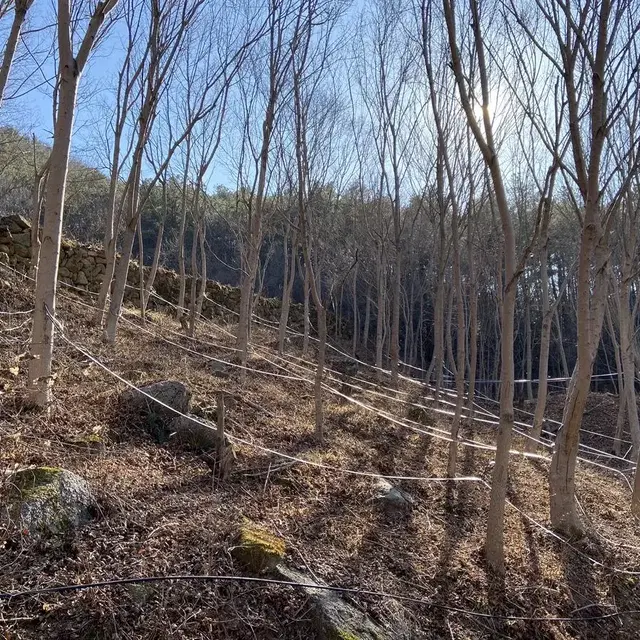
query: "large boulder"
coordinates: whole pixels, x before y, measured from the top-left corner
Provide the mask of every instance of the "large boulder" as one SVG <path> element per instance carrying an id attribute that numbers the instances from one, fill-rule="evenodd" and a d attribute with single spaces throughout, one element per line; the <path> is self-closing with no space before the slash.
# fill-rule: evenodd
<path id="1" fill-rule="evenodd" d="M 282 579 L 304 585 L 299 587 L 309 599 L 312 606 L 315 627 L 318 640 L 383 640 L 388 637 L 385 631 L 366 614 L 342 598 L 338 592 L 316 588 L 308 577 L 301 573 L 281 564 L 276 567 L 276 574 Z"/>
<path id="2" fill-rule="evenodd" d="M 237 532 L 231 552 L 234 558 L 252 573 L 257 574 L 274 570 L 283 559 L 286 551 L 286 545 L 283 539 L 250 521 L 245 519 Z"/>
<path id="3" fill-rule="evenodd" d="M 386 513 L 394 515 L 405 515 L 410 513 L 413 509 L 414 505 L 414 501 L 413 497 L 404 491 L 394 486 L 384 478 L 380 477 L 375 481 L 374 492 L 374 500 Z"/>
<path id="4" fill-rule="evenodd" d="M 173 431 L 174 423 L 179 414 L 188 414 L 191 400 L 191 392 L 183 382 L 169 380 L 146 385 L 137 389 L 127 389 L 120 397 L 121 407 L 128 412 L 135 414 L 139 419 L 140 424 L 159 441 L 164 441 L 168 439 Z M 154 398 L 160 402 L 154 402 Z"/>
<path id="5" fill-rule="evenodd" d="M 315 637 L 319 640 L 384 640 L 388 637 L 383 628 L 378 625 L 366 614 L 342 598 L 338 592 L 316 587 L 317 583 L 302 573 L 285 565 L 286 544 L 284 539 L 245 518 L 237 531 L 231 552 L 233 556 L 245 569 L 254 574 L 262 574 L 266 573 L 295 584 L 294 588 L 301 591 L 309 598 L 312 608 L 316 633 Z"/>
<path id="6" fill-rule="evenodd" d="M 68 534 L 92 520 L 97 513 L 97 504 L 89 486 L 83 478 L 67 470 L 53 467 L 38 467 L 20 470 L 11 475 L 7 483 L 10 488 L 9 503 L 9 515 L 13 522 L 33 538 L 56 535 Z"/>

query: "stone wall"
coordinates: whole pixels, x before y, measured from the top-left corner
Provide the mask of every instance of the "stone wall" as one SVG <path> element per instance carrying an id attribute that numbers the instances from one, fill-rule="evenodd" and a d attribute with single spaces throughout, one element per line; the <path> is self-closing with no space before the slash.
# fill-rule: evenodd
<path id="1" fill-rule="evenodd" d="M 105 253 L 102 247 L 81 244 L 67 239 L 62 239 L 59 269 L 59 281 L 83 290 L 95 292 L 99 290 L 106 267 Z M 0 217 L 0 261 L 19 271 L 27 272 L 30 266 L 31 252 L 31 233 L 30 222 L 18 215 Z M 239 310 L 240 296 L 239 288 L 220 284 L 214 281 L 208 281 L 203 309 L 203 315 L 210 318 L 217 316 L 233 316 L 225 308 L 235 312 Z M 178 302 L 179 288 L 179 277 L 177 273 L 168 269 L 159 268 L 154 283 L 154 289 L 158 295 L 174 304 Z M 279 321 L 280 307 L 280 300 L 272 298 L 259 298 L 255 312 L 261 317 L 274 321 Z M 132 260 L 128 274 L 128 285 L 125 295 L 125 300 L 136 305 L 139 300 L 139 264 Z M 299 327 L 303 321 L 303 312 L 302 305 L 292 304 L 290 312 L 290 322 Z M 149 302 L 150 308 L 158 308 L 163 306 L 163 302 L 153 297 Z M 190 278 L 187 278 L 187 304 L 190 290 Z M 149 275 L 149 268 L 144 266 L 145 277 Z"/>

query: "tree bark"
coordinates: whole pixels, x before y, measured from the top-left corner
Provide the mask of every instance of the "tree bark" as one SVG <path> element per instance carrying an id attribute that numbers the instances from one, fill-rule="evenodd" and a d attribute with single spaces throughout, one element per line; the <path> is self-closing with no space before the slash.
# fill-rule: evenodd
<path id="1" fill-rule="evenodd" d="M 365 307 L 365 316 L 362 337 L 362 344 L 364 349 L 368 350 L 370 327 L 371 301 L 371 289 L 368 285 L 367 291 Z"/>
<path id="2" fill-rule="evenodd" d="M 283 291 L 279 326 L 278 353 L 284 354 L 285 341 L 292 293 L 293 286 L 296 276 L 296 258 L 298 249 L 297 230 L 293 230 L 291 241 L 291 255 L 287 257 L 287 238 L 291 230 L 291 226 L 289 223 L 287 236 L 284 241 L 284 264 Z"/>
<path id="3" fill-rule="evenodd" d="M 47 182 L 40 259 L 36 278 L 34 307 L 28 378 L 29 401 L 34 405 L 49 408 L 51 399 L 52 363 L 54 336 L 54 321 L 56 310 L 56 288 L 58 272 L 66 184 L 77 93 L 79 80 L 98 32 L 107 14 L 115 5 L 115 1 L 100 3 L 95 8 L 76 56 L 74 57 L 71 39 L 71 18 L 69 0 L 58 0 L 58 11 L 57 30 L 59 63 L 58 67 L 59 83 L 53 145 L 50 158 L 50 170 Z"/>
<path id="4" fill-rule="evenodd" d="M 184 312 L 185 306 L 186 280 L 185 246 L 186 236 L 187 214 L 188 207 L 187 200 L 188 177 L 190 168 L 191 154 L 191 134 L 186 137 L 185 166 L 182 184 L 181 209 L 181 217 L 178 244 L 179 291 L 179 294 L 176 315 L 177 320 L 180 321 Z"/>

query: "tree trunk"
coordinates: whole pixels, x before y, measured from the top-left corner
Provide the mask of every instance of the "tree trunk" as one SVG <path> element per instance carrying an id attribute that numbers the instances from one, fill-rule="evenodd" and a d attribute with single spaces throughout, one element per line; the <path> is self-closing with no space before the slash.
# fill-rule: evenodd
<path id="1" fill-rule="evenodd" d="M 297 236 L 297 231 L 294 230 L 291 241 L 291 251 L 290 258 L 287 254 L 287 240 L 292 226 L 288 224 L 287 235 L 284 240 L 284 251 L 283 262 L 284 268 L 282 301 L 279 326 L 278 349 L 279 354 L 283 354 L 285 350 L 285 341 L 293 286 L 296 276 L 296 257 L 298 249 Z"/>
<path id="2" fill-rule="evenodd" d="M 620 347 L 623 376 L 623 387 L 620 393 L 625 395 L 628 421 L 633 447 L 632 459 L 636 460 L 640 452 L 640 427 L 635 390 L 635 365 L 633 355 L 634 334 L 636 330 L 631 313 L 630 283 L 634 267 L 631 260 L 625 260 L 622 271 L 622 276 L 618 294 L 618 301 L 620 337 Z"/>
<path id="3" fill-rule="evenodd" d="M 364 349 L 367 350 L 368 348 L 370 328 L 371 301 L 371 289 L 368 285 L 367 291 L 365 307 L 365 315 L 363 331 L 362 338 L 362 344 Z"/>
<path id="4" fill-rule="evenodd" d="M 203 247 L 205 243 L 200 237 L 201 233 L 202 216 L 201 211 L 201 181 L 199 176 L 195 186 L 195 192 L 193 214 L 193 230 L 191 252 L 191 278 L 189 308 L 189 319 L 188 332 L 191 337 L 195 337 L 195 331 L 197 304 L 198 264 L 197 260 L 198 248 L 198 242 Z"/>
<path id="5" fill-rule="evenodd" d="M 557 306 L 554 311 L 554 315 L 556 327 L 557 335 L 558 350 L 561 358 L 562 374 L 563 378 L 569 378 L 569 370 L 565 351 L 562 331 L 559 312 Z"/>
<path id="6" fill-rule="evenodd" d="M 444 167 L 442 156 L 443 152 L 439 145 L 438 149 L 437 176 L 437 183 L 439 211 L 438 258 L 436 293 L 434 313 L 434 347 L 432 364 L 435 371 L 435 398 L 438 400 L 443 381 L 444 351 L 444 324 L 445 290 L 446 248 L 446 236 L 444 202 Z M 431 381 L 431 374 L 428 374 L 428 381 Z M 430 364 L 429 370 L 433 369 Z"/>
<path id="7" fill-rule="evenodd" d="M 474 266 L 472 266 L 473 257 L 470 255 L 469 266 L 470 264 L 470 285 L 469 294 L 470 298 L 469 309 L 469 339 L 470 345 L 469 368 L 468 397 L 468 409 L 470 418 L 473 419 L 475 411 L 475 397 L 478 356 L 478 292 Z"/>
<path id="8" fill-rule="evenodd" d="M 551 337 L 551 323 L 554 310 L 550 308 L 549 295 L 548 256 L 548 225 L 549 219 L 546 214 L 541 233 L 539 257 L 540 268 L 541 304 L 542 322 L 538 374 L 538 384 L 536 404 L 531 435 L 536 440 L 540 439 L 542 431 L 547 400 L 548 388 L 548 367 Z M 527 449 L 532 452 L 536 447 L 534 440 L 528 440 Z"/>
<path id="9" fill-rule="evenodd" d="M 247 241 L 247 253 L 241 277 L 241 293 L 238 328 L 236 347 L 240 352 L 242 365 L 246 367 L 248 355 L 248 346 L 253 304 L 253 296 L 260 258 L 260 249 L 262 242 L 262 226 L 263 204 L 267 184 L 267 169 L 270 151 L 271 136 L 275 117 L 275 110 L 278 97 L 278 88 L 273 86 L 273 76 L 271 76 L 272 83 L 262 128 L 262 143 L 260 152 L 256 193 L 252 205 Z M 242 369 L 242 375 L 244 379 L 246 369 Z"/>
<path id="10" fill-rule="evenodd" d="M 616 336 L 609 304 L 607 302 L 606 309 L 606 319 L 611 341 L 613 347 L 617 374 L 619 404 L 613 448 L 614 453 L 618 456 L 622 455 L 621 449 L 624 426 L 626 415 L 626 395 L 624 392 L 624 384 L 620 350 Z"/>
<path id="11" fill-rule="evenodd" d="M 56 287 L 58 272 L 66 183 L 79 76 L 72 58 L 65 62 L 60 56 L 60 83 L 58 93 L 58 109 L 54 132 L 54 140 L 50 158 L 50 169 L 46 187 L 45 206 L 39 264 L 36 278 L 32 333 L 29 366 L 29 386 L 30 402 L 36 406 L 48 407 L 51 400 L 51 375 L 54 333 L 53 319 L 56 313 Z"/>
<path id="12" fill-rule="evenodd" d="M 530 290 L 528 281 L 525 279 L 524 287 L 525 289 L 525 338 L 526 346 L 525 353 L 526 365 L 525 369 L 526 373 L 526 392 L 528 402 L 533 400 L 532 378 L 533 372 L 532 336 L 531 315 L 531 309 Z"/>
<path id="13" fill-rule="evenodd" d="M 186 278 L 185 248 L 187 216 L 187 193 L 188 179 L 191 157 L 191 134 L 186 137 L 186 148 L 185 167 L 182 184 L 181 205 L 181 217 L 178 244 L 179 293 L 176 315 L 177 320 L 180 321 L 185 310 Z"/>
<path id="14" fill-rule="evenodd" d="M 456 404 L 451 429 L 451 442 L 449 447 L 448 468 L 448 477 L 455 478 L 457 466 L 457 444 L 458 434 L 464 402 L 465 343 L 465 324 L 464 301 L 460 262 L 459 234 L 457 205 L 453 191 L 452 175 L 449 175 L 452 200 L 453 204 L 452 210 L 453 270 L 453 285 L 456 291 L 457 334 L 456 338 L 457 356 L 457 365 L 455 377 L 456 391 Z"/>
<path id="15" fill-rule="evenodd" d="M 302 355 L 305 356 L 308 354 L 310 329 L 310 281 L 309 272 L 305 261 L 304 274 L 304 312 L 303 344 Z"/>
<path id="16" fill-rule="evenodd" d="M 191 252 L 191 266 L 190 270 L 191 274 L 189 306 L 189 321 L 188 332 L 191 337 L 194 337 L 195 329 L 195 319 L 196 303 L 197 289 L 198 271 L 197 254 L 198 250 L 199 230 L 200 232 L 198 220 L 194 218 Z"/>
<path id="17" fill-rule="evenodd" d="M 145 322 L 145 292 L 144 269 L 144 249 L 142 229 L 142 219 L 140 215 L 137 224 L 138 256 L 139 272 L 139 299 L 141 314 L 141 318 L 143 325 Z"/>
<path id="18" fill-rule="evenodd" d="M 48 162 L 43 171 L 34 175 L 34 182 L 32 190 L 32 204 L 31 227 L 31 252 L 30 273 L 32 278 L 36 277 L 39 262 L 41 245 L 40 236 L 40 224 L 43 201 L 43 189 L 46 185 L 48 170 Z"/>
<path id="19" fill-rule="evenodd" d="M 377 253 L 377 307 L 376 330 L 376 350 L 375 365 L 378 369 L 378 378 L 381 379 L 381 371 L 383 364 L 384 334 L 385 318 L 385 276 L 383 264 L 383 256 L 381 248 Z"/>
<path id="20" fill-rule="evenodd" d="M 554 528 L 569 536 L 582 535 L 584 529 L 577 513 L 575 501 L 575 472 L 579 440 L 579 432 L 590 387 L 593 363 L 600 339 L 605 310 L 608 285 L 607 263 L 609 258 L 606 246 L 595 245 L 603 240 L 597 236 L 595 202 L 585 209 L 585 221 L 581 239 L 577 278 L 577 360 L 566 400 L 561 429 L 558 433 L 550 469 L 550 492 L 551 522 Z M 596 253 L 595 283 L 591 286 L 591 263 Z"/>
<path id="21" fill-rule="evenodd" d="M 146 310 L 152 289 L 153 288 L 158 269 L 162 247 L 165 222 L 168 214 L 167 191 L 166 173 L 162 185 L 162 189 L 163 209 L 162 216 L 158 230 L 155 244 L 152 264 L 150 270 L 149 276 L 145 285 L 144 304 Z"/>
<path id="22" fill-rule="evenodd" d="M 353 273 L 352 298 L 353 325 L 352 328 L 352 356 L 356 356 L 358 344 L 359 330 L 359 321 L 358 304 L 357 291 L 358 263 L 356 262 Z"/>
<path id="23" fill-rule="evenodd" d="M 201 316 L 203 308 L 207 285 L 208 278 L 207 267 L 206 242 L 206 221 L 203 214 L 200 221 L 200 230 L 199 234 L 200 244 L 200 285 L 198 292 L 195 316 L 196 320 Z M 195 332 L 195 320 L 194 322 L 194 334 Z"/>
<path id="24" fill-rule="evenodd" d="M 114 278 L 112 292 L 108 310 L 104 336 L 105 341 L 114 344 L 116 339 L 117 325 L 127 284 L 127 278 L 138 221 L 138 209 L 142 146 L 135 151 L 128 181 L 127 206 L 127 222 L 124 232 L 122 246 L 122 254 L 114 272 Z"/>

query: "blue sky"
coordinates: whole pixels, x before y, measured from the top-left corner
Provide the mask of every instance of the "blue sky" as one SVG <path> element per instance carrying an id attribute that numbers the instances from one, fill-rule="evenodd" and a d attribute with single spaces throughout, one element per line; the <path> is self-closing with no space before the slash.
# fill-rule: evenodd
<path id="1" fill-rule="evenodd" d="M 51 79 L 54 75 L 57 63 L 52 45 L 56 36 L 54 26 L 55 14 L 52 6 L 36 0 L 27 19 L 6 92 L 7 99 L 0 110 L 0 123 L 14 127 L 29 136 L 34 132 L 38 140 L 51 145 L 53 124 Z M 80 81 L 72 146 L 72 157 L 102 170 L 106 169 L 104 161 L 105 155 L 100 140 L 108 125 L 108 117 L 113 106 L 117 76 L 124 54 L 124 25 L 115 22 L 92 54 Z M 214 189 L 217 184 L 234 185 L 227 170 L 216 165 L 211 172 L 210 187 Z M 10 16 L 0 24 L 0 38 L 5 37 L 10 25 Z"/>

